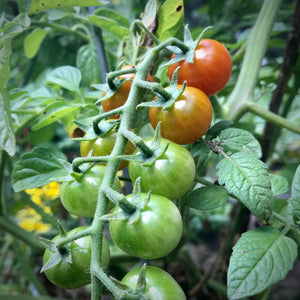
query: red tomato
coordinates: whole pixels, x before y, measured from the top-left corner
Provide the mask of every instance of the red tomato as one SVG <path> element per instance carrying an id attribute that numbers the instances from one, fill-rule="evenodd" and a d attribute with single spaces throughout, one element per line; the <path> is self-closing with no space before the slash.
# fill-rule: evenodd
<path id="1" fill-rule="evenodd" d="M 116 92 L 113 96 L 108 99 L 101 102 L 104 112 L 107 112 L 119 107 L 120 107 L 125 104 L 129 94 L 132 82 L 131 81 L 127 81 L 122 84 L 122 85 Z M 133 73 L 129 73 L 131 74 L 126 74 L 119 77 L 120 79 L 129 78 L 133 81 L 135 74 Z M 123 70 L 133 68 L 136 66 L 132 65 L 127 65 L 120 68 Z M 149 73 L 147 80 L 150 81 L 154 81 Z M 114 118 L 118 119 L 120 115 L 117 115 L 112 118 Z"/>
<path id="2" fill-rule="evenodd" d="M 168 74 L 170 79 L 171 79 L 174 72 L 177 67 L 180 66 L 178 73 L 178 84 L 183 84 L 184 81 L 187 81 L 187 85 L 190 86 L 195 87 L 201 90 L 209 96 L 211 96 L 222 90 L 230 79 L 232 68 L 232 64 L 231 57 L 227 49 L 222 44 L 215 40 L 209 39 L 202 39 L 195 50 L 194 59 L 194 63 L 189 63 L 184 60 L 169 66 Z M 171 59 L 175 57 L 174 53 Z"/>
<path id="3" fill-rule="evenodd" d="M 161 122 L 161 136 L 178 144 L 189 144 L 194 142 L 201 138 L 205 134 L 209 127 L 212 120 L 213 109 L 210 101 L 204 92 L 196 88 L 187 86 L 182 94 L 167 111 L 160 107 L 150 107 L 149 112 L 149 117 L 152 127 L 155 128 L 160 120 Z M 180 84 L 177 88 L 181 88 Z"/>

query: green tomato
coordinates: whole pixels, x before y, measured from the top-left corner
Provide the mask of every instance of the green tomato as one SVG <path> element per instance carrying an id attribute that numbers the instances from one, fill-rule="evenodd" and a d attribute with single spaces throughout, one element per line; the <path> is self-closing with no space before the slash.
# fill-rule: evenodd
<path id="1" fill-rule="evenodd" d="M 152 300 L 182 300 L 186 299 L 185 295 L 182 289 L 171 275 L 165 271 L 157 267 L 151 266 L 146 266 L 146 289 L 145 293 L 147 297 L 147 299 Z M 135 289 L 137 284 L 138 278 L 139 272 L 140 274 L 141 267 L 132 270 L 124 276 L 121 282 L 124 283 L 131 288 Z"/>
<path id="2" fill-rule="evenodd" d="M 115 243 L 118 247 L 129 255 L 147 259 L 156 259 L 167 255 L 175 248 L 181 239 L 183 226 L 181 215 L 176 205 L 171 201 L 165 197 L 159 195 L 151 194 L 148 204 L 142 209 L 139 217 L 133 221 L 130 219 L 111 219 L 109 222 L 109 227 L 111 235 Z M 123 212 L 121 208 L 116 205 L 111 213 L 118 213 Z M 127 195 L 128 202 L 132 202 L 132 195 Z M 147 194 L 141 193 L 142 198 L 146 198 Z"/>
<path id="3" fill-rule="evenodd" d="M 95 165 L 90 169 L 86 171 L 83 175 L 76 180 L 74 179 L 70 181 L 64 182 L 61 187 L 60 195 L 61 201 L 66 210 L 70 213 L 78 216 L 85 217 L 93 217 L 96 209 L 98 195 L 98 191 L 103 179 L 106 167 L 102 165 Z M 121 191 L 121 187 L 119 179 L 116 176 L 113 188 L 117 191 Z"/>
<path id="4" fill-rule="evenodd" d="M 129 175 L 133 182 L 139 177 L 141 178 L 141 188 L 144 193 L 150 191 L 154 194 L 158 194 L 166 197 L 171 200 L 174 200 L 184 195 L 192 186 L 195 176 L 195 164 L 191 155 L 187 149 L 180 145 L 166 139 L 161 139 L 160 148 L 164 148 L 168 142 L 169 144 L 167 151 L 150 166 L 144 165 L 140 162 L 134 161 L 129 161 Z M 152 140 L 147 140 L 146 144 L 150 145 Z M 136 154 L 141 153 L 137 149 Z"/>
<path id="5" fill-rule="evenodd" d="M 90 236 L 85 236 L 65 245 L 66 252 L 65 256 L 70 255 L 71 261 L 72 262 L 68 262 L 65 258 L 56 265 L 49 269 L 45 270 L 45 274 L 48 279 L 55 285 L 64 288 L 69 289 L 73 289 L 90 283 L 91 279 L 91 276 L 89 272 L 90 268 L 91 258 L 91 243 L 92 241 Z M 109 248 L 107 240 L 103 236 L 103 249 L 102 253 L 103 265 L 108 266 L 110 257 Z M 43 265 L 47 262 L 53 254 L 53 253 L 46 249 L 43 256 Z M 67 233 L 68 236 L 81 231 L 87 228 L 86 226 L 81 226 L 83 227 L 78 227 L 72 230 Z M 56 241 L 59 237 L 59 235 L 55 237 L 54 236 L 53 241 Z"/>

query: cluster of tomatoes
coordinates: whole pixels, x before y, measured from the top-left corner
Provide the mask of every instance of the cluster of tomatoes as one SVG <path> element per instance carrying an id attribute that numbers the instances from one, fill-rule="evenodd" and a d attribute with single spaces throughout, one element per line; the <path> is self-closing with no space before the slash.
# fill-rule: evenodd
<path id="1" fill-rule="evenodd" d="M 215 40 L 202 39 L 195 50 L 194 62 L 181 61 L 169 66 L 170 81 L 175 70 L 179 65 L 178 78 L 178 89 L 186 80 L 187 84 L 183 92 L 167 110 L 160 107 L 149 107 L 149 120 L 154 129 L 160 121 L 162 138 L 159 145 L 160 150 L 167 149 L 152 163 L 148 164 L 138 161 L 129 161 L 128 168 L 130 177 L 133 183 L 139 178 L 141 190 L 140 199 L 145 199 L 150 196 L 146 194 L 151 190 L 150 198 L 142 208 L 139 217 L 133 221 L 129 219 L 112 219 L 108 222 L 111 236 L 116 245 L 129 255 L 145 259 L 157 259 L 165 256 L 175 249 L 181 239 L 183 226 L 180 212 L 173 200 L 180 198 L 192 187 L 196 173 L 194 160 L 190 153 L 183 145 L 193 143 L 202 137 L 208 129 L 212 120 L 213 109 L 209 97 L 223 89 L 230 77 L 232 64 L 230 55 L 225 47 Z M 82 174 L 79 179 L 62 183 L 61 194 L 61 201 L 65 208 L 72 214 L 82 217 L 93 217 L 96 209 L 98 191 L 104 176 L 105 166 L 97 164 Z M 54 284 L 67 288 L 74 288 L 88 283 L 90 279 L 88 272 L 89 267 L 91 238 L 87 236 L 73 242 L 70 247 L 72 252 L 72 263 L 67 266 L 61 263 L 45 271 L 47 276 Z M 172 299 L 185 299 L 184 293 L 172 277 L 164 271 L 155 267 L 147 267 L 146 275 L 147 289 L 155 287 L 164 300 L 166 295 L 172 295 Z M 101 137 L 90 141 L 82 141 L 80 147 L 81 155 L 105 156 L 110 154 L 115 144 L 117 132 L 113 130 Z M 103 111 L 108 111 L 124 105 L 131 87 L 131 81 L 125 81 L 116 93 L 110 98 L 102 102 Z M 139 269 L 135 269 L 124 277 L 123 282 L 131 285 L 136 284 Z M 124 153 L 137 155 L 142 152 L 129 142 Z M 103 262 L 108 263 L 109 252 L 106 239 L 104 240 L 103 255 Z M 121 184 L 116 176 L 113 189 L 121 193 Z M 118 206 L 110 207 L 116 215 L 123 209 Z M 44 256 L 44 264 L 49 260 L 50 255 L 48 249 Z M 134 195 L 126 195 L 127 201 L 134 203 Z M 127 161 L 120 164 L 120 169 L 127 167 Z M 61 275 L 59 280 L 55 280 L 54 272 Z M 150 147 L 153 140 L 148 140 L 144 142 Z M 129 75 L 132 80 L 135 74 L 127 74 Z M 150 74 L 147 80 L 152 81 Z M 71 273 L 72 281 L 67 273 Z M 78 227 L 75 231 L 83 229 Z"/>

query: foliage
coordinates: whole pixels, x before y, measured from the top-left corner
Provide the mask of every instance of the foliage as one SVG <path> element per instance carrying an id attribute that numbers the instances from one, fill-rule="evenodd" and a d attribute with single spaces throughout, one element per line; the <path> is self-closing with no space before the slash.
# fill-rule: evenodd
<path id="1" fill-rule="evenodd" d="M 83 298 L 101 299 L 103 293 L 118 299 L 148 299 L 149 285 L 159 285 L 155 272 L 162 274 L 189 299 L 273 299 L 273 286 L 285 279 L 299 257 L 300 231 L 300 197 L 299 136 L 300 132 L 299 99 L 299 23 L 300 1 L 265 0 L 261 1 L 171 1 L 141 1 L 61 0 L 46 1 L 36 0 L 1 1 L 0 30 L 0 170 L 1 192 L 0 214 L 1 242 L 0 268 L 4 275 L 0 280 L 0 297 L 50 299 L 54 297 L 69 297 L 65 290 L 53 286 L 40 270 L 55 268 L 63 260 L 66 273 L 62 279 L 68 281 L 68 266 L 78 267 L 70 252 L 76 242 L 88 237 L 92 247 L 86 260 L 91 263 L 86 274 L 86 266 L 71 276 L 84 283 L 92 281 L 74 292 L 84 292 Z M 196 116 L 192 114 L 180 121 L 186 126 L 162 118 L 151 127 L 148 111 L 163 111 L 171 118 L 169 112 L 189 88 L 188 82 L 180 82 L 178 69 L 169 77 L 168 66 L 184 59 L 192 63 L 199 40 L 216 39 L 228 49 L 232 62 L 231 77 L 225 88 L 208 99 L 214 109 L 210 128 L 186 145 L 175 144 L 174 156 L 187 152 L 188 160 L 181 157 L 171 161 L 169 155 L 174 143 L 165 139 L 163 127 L 164 122 L 179 130 L 178 135 L 186 136 Z M 93 191 L 93 216 L 86 217 L 81 206 L 77 206 L 76 216 L 63 207 L 60 197 L 60 186 L 69 182 L 78 186 L 81 180 L 97 162 L 106 165 L 103 179 L 91 182 L 88 191 L 80 195 L 88 203 Z M 172 237 L 171 231 L 180 216 L 182 235 L 172 245 L 173 250 L 146 261 L 148 266 L 143 266 L 145 249 L 139 245 L 144 242 L 152 252 L 156 253 L 162 233 L 164 244 Z M 157 202 L 158 207 L 174 206 L 176 215 L 159 208 L 158 230 L 147 224 L 147 209 L 152 206 L 151 199 L 164 198 L 165 204 Z M 114 139 L 106 152 L 80 154 L 80 145 L 100 139 L 104 140 L 113 135 Z M 126 85 L 130 89 L 120 107 L 104 111 L 100 102 L 111 99 Z M 200 268 L 192 256 L 201 244 L 210 249 L 211 266 L 200 260 Z M 108 268 L 102 258 L 103 236 L 108 236 L 111 258 Z M 138 166 L 140 174 L 133 177 L 131 168 L 120 171 L 129 161 L 129 166 Z M 135 277 L 134 286 L 125 281 L 133 268 Z M 121 224 L 110 237 L 107 224 Z M 74 189 L 70 202 L 75 205 L 80 193 Z M 43 267 L 42 260 L 45 248 L 51 259 Z M 173 166 L 172 174 L 162 167 L 167 160 Z M 127 250 L 129 242 L 123 238 L 129 233 L 133 251 Z M 126 144 L 134 145 L 136 152 L 125 150 Z M 113 185 L 117 175 L 123 190 Z M 160 195 L 170 186 L 168 199 Z M 80 273 L 85 273 L 85 280 L 80 280 Z M 75 259 L 80 262 L 80 252 Z M 191 68 L 188 63 L 184 72 Z M 123 245 L 119 250 L 117 241 Z M 112 205 L 117 206 L 108 213 Z"/>

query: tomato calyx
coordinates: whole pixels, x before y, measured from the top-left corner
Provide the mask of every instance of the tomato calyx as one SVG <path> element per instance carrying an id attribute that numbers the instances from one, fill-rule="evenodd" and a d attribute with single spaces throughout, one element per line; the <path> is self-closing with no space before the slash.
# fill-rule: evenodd
<path id="1" fill-rule="evenodd" d="M 172 46 L 168 46 L 167 49 L 174 53 L 176 56 L 171 60 L 162 66 L 163 67 L 169 66 L 180 61 L 185 60 L 190 63 L 194 63 L 194 56 L 195 50 L 203 36 L 206 31 L 212 28 L 212 26 L 207 26 L 209 27 L 204 28 L 195 41 L 193 39 L 190 30 L 188 29 L 188 25 L 186 25 L 184 29 L 184 41 L 183 39 L 184 44 L 188 46 L 188 51 L 184 52 L 180 49 L 177 47 Z"/>
<path id="2" fill-rule="evenodd" d="M 133 191 L 130 201 L 129 202 L 128 198 L 110 188 L 106 188 L 104 191 L 105 195 L 113 202 L 121 208 L 121 212 L 112 213 L 102 216 L 99 220 L 128 220 L 128 224 L 133 224 L 139 219 L 141 214 L 143 210 L 150 200 L 151 190 L 145 198 L 141 192 L 140 182 L 140 178 L 137 178 L 134 184 Z"/>
<path id="3" fill-rule="evenodd" d="M 178 88 L 179 86 L 177 80 L 178 82 L 178 71 L 180 67 L 178 67 L 174 72 L 169 87 L 168 87 L 163 90 L 167 93 L 163 93 L 159 91 L 155 92 L 156 96 L 157 94 L 157 99 L 149 102 L 144 102 L 138 105 L 138 107 L 162 107 L 164 111 L 165 110 L 169 110 L 173 105 L 176 100 L 181 96 L 184 91 L 186 87 L 186 82 L 184 82 L 182 86 L 181 84 L 179 90 Z"/>
<path id="4" fill-rule="evenodd" d="M 124 131 L 120 133 L 130 140 L 136 147 L 140 149 L 140 153 L 132 155 L 122 155 L 117 157 L 124 160 L 141 162 L 145 166 L 150 166 L 154 164 L 156 160 L 158 160 L 166 152 L 168 148 L 168 143 L 162 147 L 160 145 L 161 138 L 160 127 L 160 121 L 155 130 L 154 136 L 152 141 L 150 145 L 149 145 L 140 137 L 130 131 Z"/>

